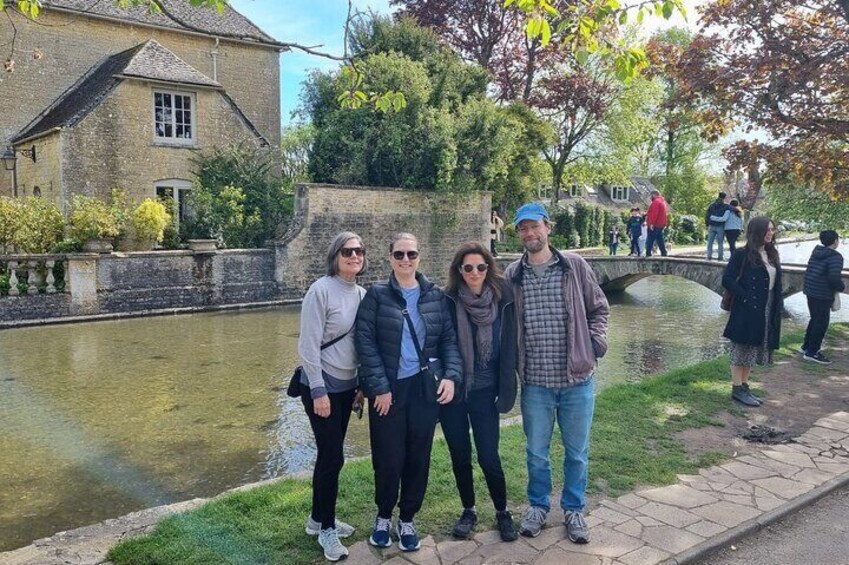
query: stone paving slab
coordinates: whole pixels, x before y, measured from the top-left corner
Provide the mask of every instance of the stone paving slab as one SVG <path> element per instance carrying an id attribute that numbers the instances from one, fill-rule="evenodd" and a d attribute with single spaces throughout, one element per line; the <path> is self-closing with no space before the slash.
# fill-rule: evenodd
<path id="1" fill-rule="evenodd" d="M 591 544 L 577 545 L 567 541 L 559 508 L 551 512 L 547 526 L 537 538 L 522 538 L 512 543 L 501 542 L 497 531 L 480 531 L 470 540 L 435 540 L 430 536 L 423 538 L 421 551 L 410 553 L 401 553 L 396 546 L 380 551 L 363 541 L 350 545 L 347 563 L 354 565 L 481 565 L 498 564 L 535 565 L 651 565 L 692 562 L 705 552 L 718 548 L 849 482 L 849 412 L 837 412 L 818 421 L 813 428 L 789 444 L 767 447 L 756 453 L 738 457 L 724 464 L 700 470 L 697 475 L 679 475 L 677 484 L 629 493 L 612 500 L 601 500 L 586 516 L 591 528 Z M 194 500 L 166 507 L 154 508 L 96 525 L 38 540 L 32 546 L 0 554 L 1 565 L 105 565 L 105 554 L 114 543 L 126 537 L 146 532 L 165 515 L 194 508 L 206 501 Z"/>

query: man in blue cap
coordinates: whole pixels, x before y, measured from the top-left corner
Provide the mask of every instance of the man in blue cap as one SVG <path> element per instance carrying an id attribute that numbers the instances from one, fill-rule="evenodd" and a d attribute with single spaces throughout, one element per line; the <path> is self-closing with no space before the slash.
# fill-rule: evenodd
<path id="1" fill-rule="evenodd" d="M 540 203 L 527 203 L 517 210 L 514 223 L 526 253 L 505 270 L 505 276 L 514 289 L 518 339 L 518 372 L 522 384 L 521 409 L 527 442 L 528 494 L 529 506 L 522 519 L 520 533 L 528 537 L 538 537 L 550 510 L 551 479 L 550 446 L 556 417 L 564 448 L 564 485 L 560 503 L 564 511 L 567 537 L 574 543 L 588 543 L 589 529 L 583 514 L 588 473 L 589 438 L 594 406 L 594 373 L 597 361 L 606 353 L 609 305 L 589 265 L 578 255 L 553 249 L 548 242 L 552 227 L 547 210 Z"/>

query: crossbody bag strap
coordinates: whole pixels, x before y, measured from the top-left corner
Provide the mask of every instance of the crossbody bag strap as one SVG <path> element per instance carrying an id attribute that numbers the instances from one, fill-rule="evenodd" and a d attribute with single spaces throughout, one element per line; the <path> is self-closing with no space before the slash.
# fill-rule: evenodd
<path id="1" fill-rule="evenodd" d="M 355 321 L 349 330 L 333 339 L 325 343 L 320 345 L 320 350 L 323 350 L 331 346 L 339 341 L 345 337 L 354 330 L 356 325 Z"/>
<path id="2" fill-rule="evenodd" d="M 401 312 L 407 323 L 420 364 L 420 369 L 423 371 L 428 368 L 423 355 L 415 330 L 414 325 L 407 308 L 403 308 Z"/>

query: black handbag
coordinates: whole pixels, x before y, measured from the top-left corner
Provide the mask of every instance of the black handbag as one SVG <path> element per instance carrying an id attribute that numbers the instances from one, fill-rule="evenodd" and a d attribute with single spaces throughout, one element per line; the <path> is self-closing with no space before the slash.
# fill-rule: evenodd
<path id="1" fill-rule="evenodd" d="M 438 393 L 438 389 L 440 382 L 444 377 L 444 373 L 441 361 L 437 358 L 426 360 L 420 347 L 412 320 L 407 309 L 405 307 L 401 312 L 407 322 L 408 326 L 420 364 L 420 371 L 422 375 L 422 390 L 425 400 L 432 403 L 437 403 Z"/>
<path id="2" fill-rule="evenodd" d="M 286 391 L 289 397 L 296 398 L 301 396 L 301 378 L 303 370 L 303 366 L 297 366 L 294 371 Z M 353 329 L 353 327 L 341 335 L 320 346 L 320 350 L 323 350 L 331 346 L 339 341 L 349 334 Z"/>

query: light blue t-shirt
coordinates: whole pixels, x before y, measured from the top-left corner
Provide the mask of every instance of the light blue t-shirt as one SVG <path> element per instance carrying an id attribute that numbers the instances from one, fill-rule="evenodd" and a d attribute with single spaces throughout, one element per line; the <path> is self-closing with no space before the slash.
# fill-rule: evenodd
<path id="1" fill-rule="evenodd" d="M 399 380 L 414 376 L 420 372 L 421 366 L 406 319 L 403 319 L 403 327 L 401 345 L 401 353 L 397 378 Z M 426 334 L 426 328 L 425 323 L 418 310 L 418 303 L 421 293 L 421 288 L 417 286 L 413 288 L 400 288 L 407 305 L 407 309 L 414 326 L 420 347 L 423 348 Z"/>

